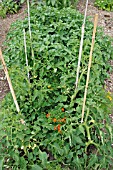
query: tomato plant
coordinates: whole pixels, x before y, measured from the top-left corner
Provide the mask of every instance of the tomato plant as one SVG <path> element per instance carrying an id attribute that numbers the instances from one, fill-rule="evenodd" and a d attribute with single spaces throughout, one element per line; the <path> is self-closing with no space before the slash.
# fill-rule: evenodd
<path id="1" fill-rule="evenodd" d="M 113 133 L 111 121 L 109 117 L 110 109 L 112 105 L 112 96 L 103 89 L 104 81 L 108 76 L 107 70 L 112 70 L 108 62 L 113 57 L 113 50 L 111 45 L 112 41 L 102 33 L 100 27 L 97 31 L 94 50 L 86 105 L 84 122 L 81 124 L 81 115 L 88 63 L 91 44 L 93 24 L 87 20 L 86 25 L 84 44 L 83 48 L 79 82 L 77 91 L 75 91 L 75 83 L 81 32 L 81 28 L 83 17 L 80 13 L 71 8 L 66 8 L 60 9 L 44 6 L 38 6 L 37 8 L 33 6 L 30 11 L 31 15 L 32 44 L 32 48 L 34 52 L 34 58 L 31 57 L 31 43 L 29 35 L 28 19 L 14 23 L 13 24 L 7 38 L 5 45 L 7 47 L 4 52 L 4 57 L 6 61 L 19 104 L 22 113 L 17 114 L 11 95 L 12 94 L 8 94 L 2 103 L 3 107 L 0 116 L 1 123 L 0 130 L 1 140 L 0 149 L 1 157 L 4 158 L 4 167 L 15 169 L 31 169 L 35 168 L 44 169 L 78 169 L 110 169 L 113 165 L 112 161 L 113 155 L 112 147 Z M 23 27 L 26 32 L 27 51 L 29 67 L 25 66 L 25 58 L 23 32 Z M 30 74 L 30 81 L 28 80 L 27 75 L 28 70 Z M 23 125 L 21 120 L 25 120 Z"/>

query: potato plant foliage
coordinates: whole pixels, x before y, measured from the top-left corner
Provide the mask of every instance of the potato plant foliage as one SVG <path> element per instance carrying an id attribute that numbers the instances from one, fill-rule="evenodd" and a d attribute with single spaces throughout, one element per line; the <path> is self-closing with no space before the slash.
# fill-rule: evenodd
<path id="1" fill-rule="evenodd" d="M 12 14 L 17 13 L 19 9 L 20 9 L 22 5 L 25 1 L 26 0 L 1 0 L 0 3 L 0 17 L 5 18 L 7 14 Z"/>
<path id="2" fill-rule="evenodd" d="M 43 0 L 44 3 L 48 6 L 50 6 L 60 8 L 73 6 L 77 6 L 76 5 L 78 1 L 79 0 Z"/>
<path id="3" fill-rule="evenodd" d="M 11 93 L 7 95 L 2 103 L 2 111 L 0 115 L 1 124 L 0 127 L 0 156 L 1 164 L 3 164 L 4 169 L 6 168 L 30 170 L 40 169 L 47 170 L 53 170 L 53 168 L 57 170 L 65 169 L 76 170 L 110 169 L 113 167 L 112 130 L 111 120 L 109 119 L 110 107 L 112 103 L 112 95 L 104 90 L 104 81 L 108 76 L 107 70 L 108 71 L 112 70 L 108 62 L 112 57 L 113 51 L 111 45 L 111 41 L 108 37 L 104 36 L 100 29 L 97 31 L 90 77 L 85 113 L 84 122 L 81 124 L 81 115 L 86 78 L 92 36 L 93 24 L 87 20 L 85 34 L 81 65 L 79 83 L 77 91 L 75 91 L 76 70 L 77 66 L 83 16 L 74 9 L 66 8 L 59 10 L 57 8 L 42 6 L 38 6 L 37 8 L 33 7 L 31 9 L 31 19 L 32 41 L 29 37 L 28 19 L 14 23 L 13 24 L 7 38 L 5 46 L 7 46 L 4 52 L 4 56 L 7 63 L 12 81 L 20 107 L 21 113 L 17 114 L 12 98 Z M 27 51 L 29 67 L 26 66 L 24 47 L 23 28 L 26 30 Z M 28 69 L 30 73 L 30 82 L 28 81 L 27 74 Z"/>
<path id="4" fill-rule="evenodd" d="M 96 5 L 99 9 L 109 11 L 113 11 L 113 1 L 111 0 L 95 0 L 95 7 Z"/>

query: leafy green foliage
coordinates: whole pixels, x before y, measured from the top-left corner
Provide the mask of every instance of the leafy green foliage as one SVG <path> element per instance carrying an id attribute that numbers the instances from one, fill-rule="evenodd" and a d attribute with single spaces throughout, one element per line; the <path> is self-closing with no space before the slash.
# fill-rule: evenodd
<path id="1" fill-rule="evenodd" d="M 47 4 L 46 5 L 59 8 L 68 7 L 72 5 L 76 6 L 75 5 L 77 4 L 78 0 L 45 0 L 43 1 Z"/>
<path id="2" fill-rule="evenodd" d="M 101 9 L 109 11 L 113 11 L 113 1 L 111 0 L 95 0 L 95 6 L 99 7 L 99 9 Z"/>
<path id="3" fill-rule="evenodd" d="M 5 16 L 6 18 L 6 14 L 10 13 L 11 14 L 18 13 L 16 12 L 20 9 L 21 5 L 22 4 L 26 1 L 24 0 L 2 0 L 4 1 L 0 2 L 0 16 L 4 18 Z"/>
<path id="4" fill-rule="evenodd" d="M 111 121 L 109 118 L 110 109 L 112 102 L 112 96 L 103 89 L 104 79 L 108 77 L 107 71 L 110 70 L 110 66 L 107 61 L 111 59 L 113 52 L 110 39 L 104 36 L 102 32 L 98 29 L 96 39 L 94 51 L 87 98 L 84 122 L 80 122 L 87 69 L 91 44 L 93 24 L 87 20 L 86 25 L 85 37 L 82 56 L 81 69 L 78 89 L 76 92 L 74 86 L 76 77 L 76 73 L 79 49 L 81 34 L 81 27 L 83 19 L 83 16 L 73 9 L 69 8 L 62 9 L 60 10 L 55 8 L 43 6 L 39 6 L 35 9 L 34 7 L 30 9 L 31 16 L 32 43 L 29 37 L 28 21 L 27 18 L 23 21 L 19 21 L 13 24 L 7 37 L 6 48 L 4 52 L 4 56 L 8 66 L 9 66 L 9 71 L 20 107 L 21 113 L 17 114 L 12 98 L 11 94 L 8 94 L 2 103 L 3 107 L 0 116 L 0 134 L 1 138 L 0 151 L 1 157 L 4 157 L 4 167 L 15 169 L 22 169 L 26 170 L 33 169 L 46 169 L 55 170 L 68 169 L 72 170 L 97 169 L 109 169 L 113 166 L 112 164 L 113 152 L 112 147 L 113 133 Z M 25 67 L 25 59 L 23 33 L 23 28 L 25 29 L 26 33 L 28 59 L 29 67 Z M 27 73 L 28 69 L 30 73 L 30 83 L 27 77 Z M 34 53 L 34 56 L 31 55 L 31 49 Z"/>
<path id="5" fill-rule="evenodd" d="M 3 157 L 0 157 L 0 170 L 2 170 L 3 164 Z"/>

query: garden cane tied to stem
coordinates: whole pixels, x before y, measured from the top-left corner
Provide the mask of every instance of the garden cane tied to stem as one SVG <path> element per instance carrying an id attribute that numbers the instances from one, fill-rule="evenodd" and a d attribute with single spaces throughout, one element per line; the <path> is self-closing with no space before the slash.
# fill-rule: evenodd
<path id="1" fill-rule="evenodd" d="M 28 60 L 27 53 L 26 40 L 26 36 L 25 29 L 23 29 L 24 39 L 24 46 L 26 59 L 26 65 L 28 68 Z M 29 70 L 28 73 L 28 81 L 30 77 L 29 76 Z"/>
<path id="2" fill-rule="evenodd" d="M 86 2 L 86 6 L 85 11 L 83 24 L 81 30 L 81 39 L 79 51 L 79 56 L 78 60 L 77 73 L 76 78 L 75 87 L 77 90 L 78 84 L 79 75 L 80 69 L 80 65 L 82 53 L 83 43 L 84 35 L 85 25 L 87 12 L 88 4 L 88 0 Z"/>
<path id="3" fill-rule="evenodd" d="M 29 0 L 27 0 L 27 4 L 28 12 L 28 18 L 29 32 L 30 38 L 31 48 L 32 58 L 34 61 L 34 53 L 32 45 L 32 38 L 31 29 L 30 16 L 30 9 Z"/>
<path id="4" fill-rule="evenodd" d="M 91 47 L 89 60 L 88 69 L 86 83 L 84 95 L 83 106 L 82 110 L 82 114 L 81 123 L 83 123 L 84 116 L 84 112 L 85 108 L 86 98 L 88 86 L 90 74 L 90 71 L 92 59 L 92 55 L 94 47 L 95 39 L 96 30 L 97 26 L 98 18 L 98 14 L 95 15 L 94 26 L 92 40 L 92 42 Z"/>
<path id="5" fill-rule="evenodd" d="M 0 49 L 0 58 L 4 69 L 4 73 L 5 71 L 6 76 L 9 86 L 13 99 L 16 106 L 17 112 L 20 112 L 20 110 L 16 97 L 12 84 L 10 79 L 6 65 L 2 54 L 1 47 Z"/>

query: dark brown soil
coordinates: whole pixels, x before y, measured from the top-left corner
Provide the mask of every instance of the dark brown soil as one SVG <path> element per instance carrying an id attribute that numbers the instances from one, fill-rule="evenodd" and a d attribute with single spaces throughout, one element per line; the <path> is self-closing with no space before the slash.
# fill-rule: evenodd
<path id="1" fill-rule="evenodd" d="M 8 91 L 9 93 L 9 88 L 6 78 L 4 74 L 4 71 L 2 70 L 0 70 L 0 100 L 4 99 L 3 98 L 7 93 Z"/>

